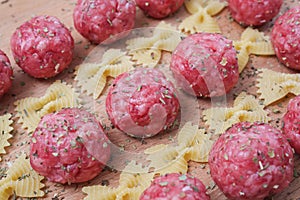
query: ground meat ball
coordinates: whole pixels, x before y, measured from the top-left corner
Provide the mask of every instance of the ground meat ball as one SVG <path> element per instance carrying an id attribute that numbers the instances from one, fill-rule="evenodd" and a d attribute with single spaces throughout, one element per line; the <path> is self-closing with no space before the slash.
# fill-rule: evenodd
<path id="1" fill-rule="evenodd" d="M 289 185 L 293 177 L 294 164 L 293 155 L 293 151 L 286 138 L 280 131 L 266 124 L 258 123 L 241 122 L 234 125 L 223 134 L 218 139 L 213 146 L 209 156 L 209 164 L 211 175 L 217 185 L 229 199 L 247 200 L 251 199 L 262 200 L 266 197 L 280 192 Z"/>
<path id="2" fill-rule="evenodd" d="M 257 26 L 263 25 L 265 23 L 271 20 L 279 13 L 283 0 L 264 0 L 260 1 L 256 0 L 228 0 L 228 2 L 229 10 L 233 18 L 238 22 L 244 25 Z"/>
<path id="3" fill-rule="evenodd" d="M 14 58 L 17 64 L 28 74 L 36 78 L 49 78 L 55 76 L 68 67 L 72 60 L 74 45 L 74 41 L 69 30 L 55 17 L 49 16 L 37 16 L 21 25 L 14 33 L 11 38 L 11 47 Z"/>
<path id="4" fill-rule="evenodd" d="M 179 86 L 189 93 L 198 96 L 210 97 L 221 96 L 228 92 L 237 84 L 239 76 L 238 68 L 237 55 L 236 51 L 233 46 L 231 41 L 219 34 L 203 33 L 197 33 L 189 36 L 180 42 L 173 53 L 170 66 L 174 76 Z"/>
<path id="5" fill-rule="evenodd" d="M 290 101 L 287 108 L 287 111 L 283 118 L 283 132 L 286 136 L 291 145 L 298 154 L 300 154 L 300 122 L 299 124 L 300 118 L 300 96 L 297 96 Z"/>
<path id="6" fill-rule="evenodd" d="M 51 181 L 61 183 L 75 183 L 88 181 L 96 176 L 100 173 L 110 157 L 110 148 L 108 139 L 105 134 L 102 127 L 93 115 L 86 111 L 75 108 L 68 108 L 53 114 L 45 115 L 41 120 L 32 137 L 30 147 L 30 161 L 32 168 L 40 174 L 46 177 Z"/>
<path id="7" fill-rule="evenodd" d="M 164 18 L 177 11 L 182 5 L 184 1 L 185 0 L 136 0 L 136 2 L 140 9 L 148 16 L 159 19 Z"/>
<path id="8" fill-rule="evenodd" d="M 176 119 L 180 108 L 179 102 L 176 96 L 176 91 L 172 83 L 168 81 L 161 71 L 154 69 L 141 68 L 130 72 L 122 74 L 115 79 L 109 90 L 106 101 L 106 110 L 114 126 L 131 136 L 145 138 L 155 135 L 162 131 L 171 127 Z"/>
<path id="9" fill-rule="evenodd" d="M 96 0 L 92 1 L 88 0 L 78 0 L 73 15 L 73 19 L 75 27 L 80 34 L 92 42 L 98 44 L 103 42 L 106 43 L 110 43 L 116 40 L 126 36 L 133 27 L 134 29 L 135 21 L 136 9 L 134 1 L 130 0 Z"/>
<path id="10" fill-rule="evenodd" d="M 12 70 L 10 62 L 7 56 L 4 52 L 0 50 L 0 98 L 11 88 L 12 84 L 12 82 L 13 70 Z"/>
<path id="11" fill-rule="evenodd" d="M 271 35 L 271 40 L 276 54 L 278 59 L 282 63 L 286 66 L 293 69 L 300 70 L 300 6 L 298 6 L 289 10 L 277 19 L 273 28 Z"/>
<path id="12" fill-rule="evenodd" d="M 140 200 L 152 200 L 156 199 L 165 200 L 171 199 L 190 200 L 209 200 L 210 198 L 206 193 L 206 189 L 202 182 L 198 179 L 188 174 L 186 175 L 182 175 L 177 173 L 168 174 L 155 178 L 151 184 L 141 195 Z"/>

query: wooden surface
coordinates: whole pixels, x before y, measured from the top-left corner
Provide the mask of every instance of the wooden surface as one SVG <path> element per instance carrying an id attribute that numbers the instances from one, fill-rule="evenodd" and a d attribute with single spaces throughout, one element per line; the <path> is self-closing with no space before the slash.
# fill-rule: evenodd
<path id="1" fill-rule="evenodd" d="M 0 101 L 0 115 L 7 112 L 15 114 L 13 102 L 18 99 L 24 98 L 30 96 L 40 96 L 44 94 L 45 89 L 56 80 L 63 80 L 77 87 L 73 80 L 75 67 L 84 60 L 93 47 L 74 30 L 72 20 L 72 13 L 76 0 L 40 0 L 36 1 L 30 0 L 0 0 L 0 48 L 8 54 L 14 69 L 14 74 L 13 87 L 8 94 L 3 97 Z M 47 80 L 38 80 L 30 77 L 22 72 L 16 65 L 11 55 L 9 42 L 11 35 L 16 28 L 26 20 L 30 19 L 32 16 L 44 14 L 57 16 L 64 24 L 72 30 L 72 34 L 75 40 L 75 50 L 74 59 L 70 67 L 57 77 Z M 288 73 L 296 73 L 279 64 L 275 56 L 265 57 L 251 56 L 250 61 L 246 68 L 241 75 L 239 83 L 227 96 L 227 102 L 228 106 L 232 106 L 232 101 L 236 95 L 243 91 L 250 93 L 257 96 L 256 92 L 255 81 L 257 76 L 256 69 L 266 67 L 276 71 L 280 71 Z M 85 196 L 81 190 L 83 186 L 108 183 L 116 187 L 120 172 L 115 170 L 107 169 L 96 178 L 86 183 L 79 184 L 65 185 L 55 184 L 45 181 L 47 194 L 44 199 L 81 199 Z M 176 133 L 172 133 L 148 139 L 144 141 L 133 139 L 121 134 L 116 129 L 107 129 L 109 136 L 113 143 L 129 151 L 138 152 L 155 144 L 166 143 L 170 142 L 176 137 Z M 3 156 L 3 160 L 0 164 L 0 168 L 6 167 L 13 162 L 17 154 L 23 151 L 28 152 L 29 137 L 27 131 L 23 130 L 15 117 L 13 117 L 14 123 L 13 137 L 10 141 L 11 147 L 6 148 L 8 154 Z M 207 187 L 212 200 L 226 200 L 224 196 L 213 183 L 209 175 L 209 169 L 205 164 L 189 162 L 189 172 L 201 179 Z M 220 25 L 223 34 L 230 39 L 238 40 L 244 28 L 231 20 L 231 18 L 226 8 L 222 13 L 215 17 Z M 293 200 L 300 199 L 300 178 L 295 178 L 289 187 L 281 193 L 272 198 L 275 200 Z M 276 104 L 272 105 L 267 108 L 270 111 L 272 119 L 272 125 L 280 128 L 281 124 L 280 120 L 286 110 L 286 104 L 291 96 Z M 157 24 L 160 21 L 147 18 L 138 10 L 136 23 L 136 27 L 143 27 Z M 188 15 L 183 7 L 175 15 L 165 20 L 177 26 L 181 20 Z M 107 127 L 111 127 L 102 104 L 105 94 L 98 101 L 100 112 L 99 118 Z M 299 0 L 286 0 L 282 8 L 282 12 L 292 6 L 299 5 Z M 208 99 L 199 99 L 199 111 L 209 107 L 212 102 Z M 272 21 L 266 25 L 259 29 L 268 34 L 272 25 Z M 300 173 L 300 161 L 297 155 L 295 159 L 296 166 L 295 171 Z M 170 55 L 166 54 L 163 61 L 169 61 Z M 170 74 L 166 64 L 165 72 Z M 200 126 L 203 122 L 199 119 Z M 185 113 L 190 113 L 186 109 Z"/>

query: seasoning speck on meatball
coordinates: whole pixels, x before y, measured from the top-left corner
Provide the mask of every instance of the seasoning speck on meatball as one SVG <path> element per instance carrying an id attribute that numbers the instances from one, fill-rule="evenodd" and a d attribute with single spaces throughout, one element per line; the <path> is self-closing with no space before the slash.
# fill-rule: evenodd
<path id="1" fill-rule="evenodd" d="M 48 78 L 53 77 L 60 73 L 69 66 L 73 57 L 74 41 L 69 30 L 55 17 L 51 16 L 37 16 L 22 24 L 13 34 L 11 38 L 11 47 L 14 58 L 19 67 L 23 69 L 24 72 L 36 78 Z"/>
<path id="2" fill-rule="evenodd" d="M 234 125 L 219 137 L 213 146 L 209 156 L 209 165 L 212 178 L 223 193 L 230 199 L 249 200 L 249 199 L 262 200 L 266 197 L 273 195 L 280 192 L 287 187 L 293 178 L 294 165 L 293 150 L 289 144 L 284 134 L 279 130 L 267 124 L 259 123 L 240 122 Z"/>
<path id="3" fill-rule="evenodd" d="M 154 136 L 162 131 L 171 128 L 178 115 L 180 108 L 176 90 L 171 82 L 167 80 L 163 73 L 157 69 L 140 68 L 135 70 L 121 74 L 114 80 L 109 90 L 106 100 L 106 110 L 110 119 L 115 127 L 131 136 L 135 137 L 144 138 Z"/>
<path id="4" fill-rule="evenodd" d="M 228 92 L 237 84 L 239 77 L 237 55 L 236 51 L 232 45 L 232 41 L 227 39 L 220 34 L 204 33 L 198 33 L 189 36 L 179 43 L 172 55 L 170 67 L 177 83 L 183 90 L 193 95 L 198 96 L 209 97 L 222 96 Z"/>
<path id="5" fill-rule="evenodd" d="M 58 112 L 45 115 L 41 120 L 38 126 L 33 133 L 30 145 L 30 162 L 33 169 L 53 182 L 63 183 L 75 183 L 84 182 L 92 179 L 100 173 L 106 164 L 110 157 L 110 148 L 109 141 L 102 127 L 95 117 L 86 111 L 75 108 L 65 108 Z"/>

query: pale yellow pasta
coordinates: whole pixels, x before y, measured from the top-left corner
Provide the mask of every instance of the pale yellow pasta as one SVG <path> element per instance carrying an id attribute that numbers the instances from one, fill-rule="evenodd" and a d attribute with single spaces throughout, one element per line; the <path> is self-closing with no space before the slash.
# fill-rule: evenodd
<path id="1" fill-rule="evenodd" d="M 248 63 L 249 59 L 249 47 L 246 45 L 242 43 L 241 44 L 237 42 L 234 43 L 235 49 L 236 49 L 238 53 L 237 56 L 239 69 L 239 73 L 241 73 Z"/>
<path id="2" fill-rule="evenodd" d="M 183 154 L 179 154 L 177 158 L 168 163 L 168 164 L 157 170 L 155 170 L 155 173 L 157 173 L 161 175 L 164 175 L 170 173 L 183 173 L 181 174 L 187 173 L 188 169 L 188 161 L 185 156 L 187 154 L 185 153 L 181 153 Z"/>
<path id="3" fill-rule="evenodd" d="M 162 150 L 164 151 L 157 152 L 148 156 L 147 158 L 150 162 L 149 168 L 155 172 L 160 174 L 163 175 L 167 173 L 183 173 L 187 172 L 187 160 L 185 157 L 186 149 L 179 151 L 178 151 L 176 147 L 167 147 L 169 148 Z"/>
<path id="4" fill-rule="evenodd" d="M 198 12 L 199 8 L 199 7 L 203 7 L 204 4 L 204 0 L 186 0 L 184 3 L 185 7 L 189 13 L 193 14 Z"/>
<path id="5" fill-rule="evenodd" d="M 80 105 L 79 99 L 79 95 L 74 91 L 72 87 L 60 81 L 57 81 L 50 85 L 47 89 L 43 97 L 30 97 L 19 100 L 15 102 L 16 107 L 15 109 L 17 113 L 15 116 L 19 118 L 18 122 L 21 123 L 23 128 L 28 130 L 28 132 L 33 132 L 37 126 L 42 116 L 46 115 L 46 114 L 61 110 L 63 108 L 72 107 L 76 107 Z"/>
<path id="6" fill-rule="evenodd" d="M 236 99 L 232 108 L 211 108 L 203 111 L 204 119 L 207 125 L 209 125 L 210 129 L 213 129 L 219 134 L 223 133 L 231 126 L 236 123 L 246 121 L 253 122 L 258 121 L 263 122 L 267 122 L 271 119 L 268 116 L 268 112 L 264 110 L 264 106 L 260 104 L 258 100 L 256 100 L 254 96 L 248 95 L 243 91 Z"/>
<path id="7" fill-rule="evenodd" d="M 75 80 L 77 81 L 79 86 L 81 86 L 81 91 L 83 92 L 88 90 L 90 95 L 93 91 L 94 85 L 90 84 L 87 84 L 88 81 L 92 81 L 90 80 L 99 70 L 99 64 L 93 63 L 84 63 L 78 66 L 77 65 L 75 74 L 76 72 Z M 94 82 L 96 82 L 95 80 Z"/>
<path id="8" fill-rule="evenodd" d="M 211 135 L 207 134 L 205 134 L 205 130 L 203 129 L 199 129 L 196 136 L 192 141 L 191 148 L 190 146 L 186 156 L 189 160 L 196 162 L 207 163 L 209 154 L 210 151 L 214 142 L 214 141 L 210 139 Z"/>
<path id="9" fill-rule="evenodd" d="M 108 49 L 103 55 L 101 63 L 102 66 L 108 65 L 112 65 L 120 63 L 124 64 L 128 64 L 131 63 L 128 57 L 126 57 L 124 52 L 123 52 L 119 49 Z"/>
<path id="10" fill-rule="evenodd" d="M 155 35 L 151 37 L 140 37 L 131 39 L 126 41 L 126 48 L 131 51 L 136 50 L 143 49 L 147 49 L 152 47 L 154 43 L 158 41 L 159 39 L 159 35 Z"/>
<path id="11" fill-rule="evenodd" d="M 126 188 L 121 191 L 120 192 L 116 197 L 116 200 L 139 200 L 141 195 L 146 188 L 142 187 L 138 187 L 134 188 Z"/>
<path id="12" fill-rule="evenodd" d="M 191 122 L 187 122 L 182 128 L 179 132 L 177 138 L 178 142 L 178 146 L 181 146 L 182 148 L 191 147 L 197 135 L 198 130 L 198 126 L 196 125 L 192 125 L 192 123 Z"/>
<path id="13" fill-rule="evenodd" d="M 131 55 L 133 60 L 138 64 L 142 65 L 145 67 L 155 67 L 161 59 L 162 51 L 172 52 L 176 47 L 181 40 L 182 34 L 175 30 L 177 29 L 168 24 L 162 21 L 155 27 L 152 37 L 144 37 L 134 38 L 126 41 L 127 47 L 126 47 L 129 51 L 129 55 Z"/>
<path id="14" fill-rule="evenodd" d="M 9 144 L 8 140 L 13 137 L 12 136 L 10 133 L 13 129 L 13 127 L 11 126 L 13 122 L 10 118 L 11 118 L 11 114 L 6 114 L 2 116 L 0 116 L 0 155 L 6 153 L 5 148 L 6 147 L 10 146 L 10 142 Z M 0 160 L 1 162 L 1 158 L 0 156 Z"/>
<path id="15" fill-rule="evenodd" d="M 200 7 L 205 8 L 206 8 L 209 15 L 215 15 L 222 11 L 227 5 L 227 3 L 225 2 L 221 2 L 218 0 L 186 0 L 184 3 L 186 8 L 189 13 L 193 14 L 198 12 Z"/>
<path id="16" fill-rule="evenodd" d="M 123 200 L 127 199 L 138 200 L 142 192 L 150 185 L 154 175 L 154 173 L 148 173 L 148 169 L 143 167 L 141 164 L 136 164 L 136 161 L 131 161 L 122 171 L 120 175 L 119 183 L 119 187 L 99 186 L 93 186 L 85 187 L 81 190 L 88 195 L 84 200 L 110 200 L 110 199 L 114 200 L 118 199 Z"/>
<path id="17" fill-rule="evenodd" d="M 163 21 L 161 21 L 155 28 L 151 37 L 140 37 L 131 39 L 126 41 L 127 47 L 126 47 L 128 50 L 145 49 L 153 47 L 154 45 L 155 44 L 164 42 L 164 40 L 167 40 L 172 37 L 178 37 L 177 40 L 181 39 L 180 38 L 180 33 L 177 32 L 176 28 L 168 24 Z M 175 45 L 176 45 L 176 43 L 172 44 Z"/>
<path id="18" fill-rule="evenodd" d="M 13 193 L 13 191 L 12 182 L 1 182 L 0 180 L 0 199 L 3 200 L 8 200 L 9 198 Z"/>
<path id="19" fill-rule="evenodd" d="M 298 74 L 289 74 L 276 72 L 268 69 L 261 69 L 259 74 L 257 88 L 258 86 L 258 92 L 261 96 L 259 98 L 263 100 L 264 105 L 267 106 L 281 99 L 290 93 L 295 95 L 299 95 L 300 93 L 300 75 Z"/>
<path id="20" fill-rule="evenodd" d="M 168 24 L 163 21 L 162 20 L 155 28 L 152 36 L 150 37 L 146 37 L 134 38 L 126 41 L 127 46 L 126 48 L 131 51 L 133 50 L 148 49 L 152 49 L 150 48 L 157 49 L 167 51 L 173 51 L 181 40 L 181 38 L 182 34 L 179 32 L 175 30 L 177 29 Z"/>
<path id="21" fill-rule="evenodd" d="M 178 28 L 183 32 L 193 34 L 199 32 L 217 33 L 221 33 L 221 31 L 217 22 L 203 9 L 204 10 L 200 10 L 196 13 L 190 16 L 183 20 L 180 24 Z"/>
<path id="22" fill-rule="evenodd" d="M 161 33 L 159 36 L 158 41 L 153 44 L 151 48 L 171 52 L 175 49 L 181 40 L 181 38 L 182 34 L 174 30 L 166 30 L 162 32 Z"/>
<path id="23" fill-rule="evenodd" d="M 250 46 L 249 50 L 251 54 L 258 55 L 275 55 L 275 53 L 272 45 L 270 41 L 266 41 L 268 42 L 256 42 L 251 45 Z"/>
<path id="24" fill-rule="evenodd" d="M 124 188 L 119 190 L 123 190 L 128 189 L 145 188 L 144 189 L 148 187 L 150 185 L 154 175 L 153 173 L 142 173 L 140 174 L 134 174 L 134 176 L 125 176 L 126 178 L 126 182 L 122 182 L 121 179 L 121 178 L 124 178 L 124 176 L 122 177 L 120 175 L 120 178 L 119 187 Z M 123 172 L 121 174 L 125 173 L 127 172 Z"/>
<path id="25" fill-rule="evenodd" d="M 45 178 L 41 176 L 36 173 L 31 167 L 29 161 L 29 159 L 26 159 L 26 156 L 27 155 L 23 154 L 17 158 L 13 164 L 9 169 L 7 172 L 7 177 L 0 181 L 0 195 L 1 199 L 6 199 L 14 193 L 18 196 L 23 197 L 33 198 L 36 197 L 43 197 L 45 193 L 41 190 L 45 185 L 40 182 Z"/>
<path id="26" fill-rule="evenodd" d="M 161 51 L 158 49 L 139 49 L 137 50 L 133 50 L 129 52 L 130 53 L 128 54 L 132 56 L 132 60 L 137 62 L 136 63 L 137 65 L 141 65 L 144 67 L 152 67 L 150 68 L 156 67 L 159 62 L 161 58 Z"/>
<path id="27" fill-rule="evenodd" d="M 15 181 L 14 184 L 15 192 L 17 196 L 28 197 L 40 197 L 44 196 L 44 192 L 39 189 L 45 186 L 44 185 L 40 183 L 43 179 L 43 177 L 38 175 L 39 174 L 33 173 L 32 172 L 27 174 L 31 178 L 27 178 L 20 180 Z M 33 171 L 32 169 L 31 171 Z"/>
<path id="28" fill-rule="evenodd" d="M 259 55 L 275 55 L 270 39 L 261 32 L 252 28 L 248 27 L 244 31 L 241 36 L 241 37 L 240 41 L 234 41 L 234 46 L 238 52 L 238 56 L 239 72 L 242 72 L 243 70 L 246 66 L 248 62 L 250 54 Z"/>
<path id="29" fill-rule="evenodd" d="M 163 150 L 167 148 L 169 146 L 165 144 L 158 144 L 160 145 L 156 145 L 149 148 L 144 151 L 145 154 L 152 154 Z"/>
<path id="30" fill-rule="evenodd" d="M 120 175 L 120 179 L 119 182 L 121 186 L 125 186 L 129 188 L 132 188 L 137 186 L 138 182 L 139 179 L 140 181 L 141 175 L 142 174 L 146 173 L 148 172 L 141 173 L 133 172 L 129 172 L 125 170 L 127 169 L 124 169 Z"/>
<path id="31" fill-rule="evenodd" d="M 227 2 L 226 1 L 222 1 L 222 2 L 218 0 L 204 0 L 208 3 L 205 5 L 205 9 L 206 9 L 208 14 L 212 16 L 219 14 L 227 5 Z"/>
<path id="32" fill-rule="evenodd" d="M 185 174 L 188 170 L 188 161 L 191 160 L 198 162 L 207 162 L 208 158 L 208 154 L 213 143 L 203 129 L 198 129 L 198 126 L 188 122 L 183 127 L 179 132 L 176 144 L 160 144 L 149 148 L 144 151 L 150 164 L 145 167 L 141 164 L 137 164 L 137 162 L 133 160 L 123 169 L 120 175 L 119 184 L 117 188 L 98 186 L 86 187 L 82 190 L 89 195 L 84 199 L 89 200 L 93 199 L 101 200 L 106 198 L 99 197 L 104 195 L 108 200 L 113 198 L 120 200 L 139 200 L 140 196 L 144 190 L 148 187 L 155 176 L 162 175 L 169 173 L 180 173 Z"/>
<path id="33" fill-rule="evenodd" d="M 187 8 L 188 12 L 192 14 L 192 15 L 183 20 L 181 24 L 179 25 L 179 29 L 183 32 L 189 33 L 192 34 L 199 32 L 217 33 L 221 33 L 220 27 L 219 26 L 215 19 L 212 17 L 220 12 L 225 8 L 227 4 L 225 2 L 221 2 L 217 0 L 188 0 L 186 1 L 185 2 L 185 7 Z"/>
<path id="34" fill-rule="evenodd" d="M 97 99 L 101 94 L 106 84 L 107 77 L 114 77 L 114 78 L 123 73 L 126 72 L 131 71 L 129 70 L 133 69 L 132 65 L 128 65 L 116 64 L 114 65 L 109 65 L 104 67 L 100 69 L 98 74 L 100 74 L 97 79 L 97 81 L 96 85 L 93 86 L 95 87 L 94 90 L 93 95 L 94 99 Z"/>
<path id="35" fill-rule="evenodd" d="M 77 67 L 76 75 L 75 79 L 80 87 L 82 92 L 86 92 L 89 95 L 93 94 L 94 99 L 97 99 L 101 94 L 106 85 L 108 77 L 114 77 L 114 78 L 124 72 L 130 71 L 133 67 L 133 63 L 131 60 L 130 56 L 128 56 L 123 52 L 119 49 L 110 49 L 103 54 L 102 61 L 99 63 L 83 63 Z"/>
<path id="36" fill-rule="evenodd" d="M 93 185 L 95 186 L 91 186 L 83 187 L 82 191 L 86 194 L 89 195 L 83 199 L 85 200 L 115 200 L 119 191 L 119 189 L 117 188 L 110 188 L 112 187 L 97 185 Z"/>

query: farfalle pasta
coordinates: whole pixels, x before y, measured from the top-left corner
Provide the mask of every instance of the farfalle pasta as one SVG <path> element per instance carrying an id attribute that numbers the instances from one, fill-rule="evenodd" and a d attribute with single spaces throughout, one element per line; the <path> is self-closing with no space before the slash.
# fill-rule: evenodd
<path id="1" fill-rule="evenodd" d="M 84 200 L 97 200 L 118 199 L 123 200 L 127 199 L 138 200 L 143 191 L 151 184 L 151 182 L 156 175 L 164 175 L 168 173 L 180 173 L 185 174 L 188 170 L 188 163 L 190 160 L 198 162 L 208 162 L 208 153 L 213 142 L 203 129 L 198 129 L 198 126 L 188 122 L 183 126 L 178 135 L 177 142 L 174 144 L 160 144 L 149 148 L 144 151 L 150 164 L 144 167 L 140 164 L 137 164 L 136 161 L 131 161 L 124 169 L 120 175 L 119 183 L 118 187 L 100 186 L 89 186 L 83 188 L 83 192 L 89 195 Z"/>
<path id="2" fill-rule="evenodd" d="M 250 54 L 259 55 L 275 55 L 270 39 L 261 32 L 252 28 L 248 27 L 244 31 L 241 36 L 241 39 L 238 41 L 234 41 L 234 46 L 238 52 L 238 56 L 239 72 L 242 72 L 248 63 Z"/>
<path id="3" fill-rule="evenodd" d="M 204 163 L 208 162 L 208 156 L 214 142 L 215 141 L 211 140 L 211 135 L 209 134 L 205 134 L 205 130 L 203 129 L 198 129 L 197 133 L 194 139 L 192 140 L 188 150 L 185 156 L 186 156 L 186 159 L 196 162 Z"/>
<path id="4" fill-rule="evenodd" d="M 41 190 L 44 186 L 44 184 L 40 182 L 42 181 L 44 177 L 40 176 L 31 168 L 30 164 L 29 159 L 26 159 L 26 156 L 27 155 L 23 154 L 17 158 L 7 172 L 7 177 L 1 180 L 0 181 L 0 199 L 9 199 L 9 197 L 15 193 L 17 195 L 15 196 L 32 198 L 37 197 L 43 197 L 45 193 Z"/>
<path id="5" fill-rule="evenodd" d="M 185 157 L 185 156 L 187 149 L 179 149 L 175 147 L 171 148 L 173 147 L 168 146 L 168 147 L 162 150 L 149 155 L 147 158 L 150 162 L 149 168 L 155 170 L 153 171 L 157 174 L 163 175 L 167 173 L 186 173 L 188 170 L 188 161 Z"/>
<path id="6" fill-rule="evenodd" d="M 0 116 L 0 155 L 6 153 L 5 148 L 6 147 L 10 146 L 10 142 L 9 144 L 8 140 L 13 137 L 10 133 L 13 129 L 13 127 L 11 126 L 13 122 L 11 119 L 12 114 L 4 114 L 6 115 Z M 1 162 L 1 158 L 0 156 L 0 160 Z"/>
<path id="7" fill-rule="evenodd" d="M 22 124 L 22 128 L 26 129 L 30 133 L 34 131 L 38 124 L 42 116 L 57 111 L 61 110 L 62 108 L 75 107 L 79 107 L 80 103 L 79 95 L 75 92 L 71 86 L 61 82 L 62 81 L 57 81 L 50 85 L 47 89 L 45 93 L 42 97 L 29 97 L 19 100 L 14 103 L 16 106 L 15 111 L 17 112 L 16 117 L 19 118 L 18 122 Z"/>
<path id="8" fill-rule="evenodd" d="M 155 67 L 159 62 L 161 58 L 161 52 L 164 51 L 172 52 L 176 47 L 181 40 L 182 34 L 176 30 L 176 28 L 162 21 L 155 28 L 152 37 L 140 37 L 131 39 L 126 41 L 127 47 L 126 47 L 129 51 L 129 55 L 131 55 L 133 60 L 139 65 L 146 67 Z"/>
<path id="9" fill-rule="evenodd" d="M 267 106 L 283 98 L 290 93 L 290 94 L 299 95 L 300 93 L 300 75 L 298 74 L 289 74 L 277 72 L 267 69 L 260 69 L 257 81 L 258 93 L 260 94 L 259 98 L 263 100 L 264 105 Z"/>
<path id="10" fill-rule="evenodd" d="M 219 26 L 217 22 L 212 16 L 216 15 L 220 12 L 226 7 L 227 3 L 218 1 L 219 0 L 187 0 L 189 1 L 185 1 L 185 6 L 188 11 L 192 15 L 183 20 L 181 24 L 179 25 L 179 29 L 184 32 L 187 33 L 193 34 L 199 32 L 220 33 L 221 33 L 220 27 Z"/>
<path id="11" fill-rule="evenodd" d="M 94 99 L 97 99 L 101 94 L 106 85 L 108 76 L 114 78 L 124 72 L 130 71 L 133 67 L 133 62 L 131 61 L 129 56 L 125 55 L 125 53 L 118 49 L 110 49 L 103 54 L 102 61 L 99 63 L 83 63 L 77 67 L 76 75 L 75 79 L 80 87 L 82 92 L 86 91 L 88 95 L 92 94 Z"/>
<path id="12" fill-rule="evenodd" d="M 141 194 L 150 184 L 154 176 L 154 173 L 148 173 L 148 169 L 141 166 L 141 164 L 136 164 L 136 161 L 131 161 L 123 170 L 120 176 L 119 183 L 118 187 L 100 186 L 102 185 L 94 186 L 88 186 L 83 188 L 82 191 L 88 195 L 84 200 L 113 200 L 120 199 L 118 200 L 125 199 L 138 199 Z"/>
<path id="13" fill-rule="evenodd" d="M 234 124 L 240 122 L 248 121 L 249 122 L 255 122 L 257 121 L 262 122 L 266 122 L 270 121 L 270 117 L 268 117 L 268 112 L 264 110 L 264 106 L 260 104 L 258 100 L 252 95 L 248 95 L 244 92 L 243 92 L 235 99 L 233 107 L 229 108 L 225 108 L 219 107 L 211 108 L 204 111 L 203 112 L 204 117 L 202 118 L 206 121 L 206 125 L 209 125 L 210 129 L 214 129 L 217 134 L 223 133 Z"/>

